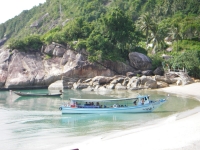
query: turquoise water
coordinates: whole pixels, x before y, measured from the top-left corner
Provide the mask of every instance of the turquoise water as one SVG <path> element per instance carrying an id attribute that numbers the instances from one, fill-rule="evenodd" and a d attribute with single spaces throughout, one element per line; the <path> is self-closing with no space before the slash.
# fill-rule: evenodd
<path id="1" fill-rule="evenodd" d="M 0 148 L 2 150 L 47 150 L 53 150 L 73 144 L 73 143 L 82 142 L 88 139 L 99 135 L 131 128 L 137 127 L 146 123 L 180 112 L 200 106 L 200 102 L 190 98 L 181 97 L 174 95 L 170 95 L 168 102 L 163 105 L 152 113 L 124 114 L 86 114 L 62 115 L 58 108 L 61 104 L 66 102 L 70 97 L 77 98 L 115 98 L 134 97 L 139 93 L 132 91 L 113 91 L 115 90 L 96 92 L 84 92 L 76 90 L 65 90 L 63 97 L 54 98 L 36 97 L 20 97 L 8 91 L 0 91 L 0 135 L 1 133 L 0 140 L 1 141 Z M 166 97 L 167 93 L 151 91 L 138 91 L 142 94 L 149 94 L 151 99 L 154 100 L 161 98 Z M 44 89 L 42 90 L 27 90 L 27 92 L 42 93 L 49 92 Z"/>

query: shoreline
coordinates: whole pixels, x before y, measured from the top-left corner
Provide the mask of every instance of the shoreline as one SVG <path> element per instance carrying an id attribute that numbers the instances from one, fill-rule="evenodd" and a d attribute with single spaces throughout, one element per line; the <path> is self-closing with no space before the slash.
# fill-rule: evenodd
<path id="1" fill-rule="evenodd" d="M 130 148 L 141 150 L 151 149 L 156 150 L 162 150 L 166 149 L 171 150 L 191 150 L 200 149 L 200 107 L 196 107 L 196 108 L 172 115 L 155 122 L 151 124 L 143 125 L 145 126 L 125 130 L 116 133 L 112 132 L 108 134 L 99 136 L 81 143 L 79 143 L 63 148 L 57 150 L 71 150 L 77 148 L 80 150 L 89 150 L 96 149 L 94 150 L 107 149 L 112 149 L 116 150 L 127 149 L 132 149 Z M 156 91 L 160 91 L 173 94 L 180 96 L 192 97 L 200 101 L 200 92 L 197 91 L 200 87 L 200 83 L 194 83 L 189 85 L 179 86 L 173 86 L 160 89 L 156 89 Z"/>

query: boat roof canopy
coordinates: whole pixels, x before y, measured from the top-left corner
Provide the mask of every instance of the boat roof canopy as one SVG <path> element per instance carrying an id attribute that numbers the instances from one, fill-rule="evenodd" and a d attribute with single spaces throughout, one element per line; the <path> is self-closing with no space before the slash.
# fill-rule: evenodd
<path id="1" fill-rule="evenodd" d="M 81 101 L 90 102 L 94 102 L 94 101 L 98 102 L 105 101 L 103 102 L 108 101 L 117 101 L 130 100 L 135 100 L 139 98 L 125 98 L 111 99 L 80 99 L 74 98 L 70 98 L 71 101 Z"/>

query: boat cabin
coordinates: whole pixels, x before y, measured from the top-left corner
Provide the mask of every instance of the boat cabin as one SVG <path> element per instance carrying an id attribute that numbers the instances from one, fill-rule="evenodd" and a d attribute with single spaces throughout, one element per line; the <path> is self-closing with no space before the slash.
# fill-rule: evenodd
<path id="1" fill-rule="evenodd" d="M 149 99 L 149 95 L 140 95 L 136 98 L 138 98 L 138 102 L 137 105 L 141 105 L 148 104 L 150 103 Z"/>

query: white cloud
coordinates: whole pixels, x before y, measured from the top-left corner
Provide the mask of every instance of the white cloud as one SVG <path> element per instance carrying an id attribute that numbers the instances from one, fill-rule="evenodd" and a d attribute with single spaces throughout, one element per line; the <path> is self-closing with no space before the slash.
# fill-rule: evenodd
<path id="1" fill-rule="evenodd" d="M 24 10 L 28 10 L 35 6 L 36 6 L 40 3 L 43 3 L 47 1 L 45 0 L 2 0 L 0 10 L 0 23 L 3 23 L 12 18 L 18 15 Z"/>

